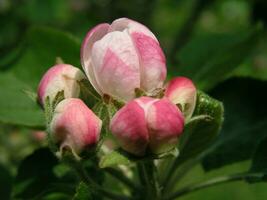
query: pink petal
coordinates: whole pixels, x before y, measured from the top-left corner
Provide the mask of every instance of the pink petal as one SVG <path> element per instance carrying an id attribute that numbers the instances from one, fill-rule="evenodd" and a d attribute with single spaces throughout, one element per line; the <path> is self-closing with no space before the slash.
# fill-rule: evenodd
<path id="1" fill-rule="evenodd" d="M 110 124 L 111 131 L 122 147 L 125 150 L 136 155 L 143 155 L 145 152 L 147 146 L 148 140 L 148 132 L 146 124 L 145 115 L 144 110 L 139 106 L 137 102 L 133 101 L 132 101 L 127 104 L 121 109 L 117 112 L 111 121 L 111 126 Z"/>
<path id="2" fill-rule="evenodd" d="M 140 88 L 139 64 L 138 57 L 134 46 L 129 35 L 125 32 L 112 32 L 105 35 L 102 39 L 98 41 L 93 45 L 92 54 L 92 63 L 95 71 L 96 79 L 102 92 L 126 101 L 133 99 L 135 94 L 134 92 L 135 88 Z"/>
<path id="3" fill-rule="evenodd" d="M 103 94 L 102 93 L 95 78 L 95 73 L 91 63 L 91 59 L 92 49 L 94 43 L 102 38 L 107 33 L 110 26 L 109 24 L 105 23 L 101 24 L 100 24 L 91 29 L 87 34 L 83 42 L 81 49 L 81 63 L 84 70 L 94 88 L 96 89 L 99 94 Z"/>
<path id="4" fill-rule="evenodd" d="M 171 80 L 166 87 L 165 93 L 165 97 L 166 97 L 175 104 L 180 104 L 181 107 L 182 105 L 184 115 L 187 120 L 191 117 L 194 111 L 196 102 L 197 95 L 197 91 L 195 86 L 191 80 L 185 77 L 178 77 Z"/>
<path id="5" fill-rule="evenodd" d="M 155 102 L 150 106 L 147 116 L 147 120 L 149 131 L 149 146 L 152 152 L 157 153 L 161 153 L 169 150 L 173 148 L 178 142 L 178 138 L 182 133 L 184 125 L 184 119 L 179 109 L 167 99 L 163 99 Z"/>

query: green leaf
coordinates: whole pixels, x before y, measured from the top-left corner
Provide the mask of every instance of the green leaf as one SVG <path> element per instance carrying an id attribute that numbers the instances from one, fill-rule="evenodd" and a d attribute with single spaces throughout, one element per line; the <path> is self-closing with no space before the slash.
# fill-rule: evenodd
<path id="1" fill-rule="evenodd" d="M 252 51 L 261 35 L 262 32 L 260 28 L 254 28 L 254 29 L 245 31 L 241 33 L 229 34 L 214 34 L 203 36 L 199 36 L 195 38 L 184 47 L 179 54 L 180 65 L 177 69 L 177 72 L 181 75 L 189 77 L 193 79 L 199 89 L 208 90 L 214 87 L 215 85 L 224 80 L 247 58 L 250 56 Z"/>
<path id="2" fill-rule="evenodd" d="M 251 159 L 256 148 L 260 141 L 267 135 L 266 131 L 267 127 L 267 119 L 266 115 L 267 111 L 266 107 L 267 97 L 264 93 L 267 89 L 267 82 L 254 80 L 252 79 L 239 78 L 229 80 L 215 88 L 212 92 L 212 95 L 224 103 L 225 111 L 225 121 L 221 133 L 215 142 L 212 148 L 212 151 L 206 155 L 203 162 L 203 166 L 205 170 L 209 170 L 216 169 L 225 165 L 249 159 Z"/>
<path id="3" fill-rule="evenodd" d="M 115 150 L 110 153 L 103 156 L 102 157 L 99 163 L 99 167 L 101 168 L 105 168 L 120 165 L 127 165 L 131 164 L 131 162 L 128 157 L 118 150 Z"/>
<path id="4" fill-rule="evenodd" d="M 42 148 L 37 150 L 32 154 L 24 159 L 18 168 L 18 172 L 15 181 L 15 185 L 14 196 L 17 198 L 30 199 L 36 197 L 47 190 L 51 184 L 55 183 L 58 179 L 56 177 L 53 172 L 53 168 L 57 165 L 58 161 L 56 157 L 52 154 L 48 148 Z"/>
<path id="5" fill-rule="evenodd" d="M 252 158 L 252 163 L 249 171 L 252 173 L 263 173 L 263 175 L 261 178 L 257 179 L 249 179 L 249 183 L 250 182 L 267 181 L 267 137 L 263 139 L 257 147 L 255 152 Z"/>
<path id="6" fill-rule="evenodd" d="M 183 134 L 180 140 L 179 146 L 180 154 L 178 158 L 180 162 L 182 162 L 199 154 L 209 147 L 214 140 L 214 139 L 218 134 L 221 128 L 223 120 L 223 107 L 222 103 L 217 100 L 210 97 L 206 94 L 198 90 L 198 94 L 196 106 L 193 116 L 189 122 L 186 126 Z"/>
<path id="7" fill-rule="evenodd" d="M 0 73 L 0 89 L 1 93 L 0 100 L 0 122 L 9 124 L 13 124 L 40 128 L 44 127 L 45 123 L 44 115 L 40 107 L 25 94 L 24 90 L 31 91 L 31 89 L 28 85 L 21 81 L 16 78 L 13 74 L 9 73 Z"/>
<path id="8" fill-rule="evenodd" d="M 0 73 L 0 88 L 1 92 L 0 103 L 0 122 L 19 125 L 42 128 L 45 124 L 44 117 L 40 108 L 36 105 L 37 104 L 26 96 L 34 93 L 32 92 L 37 90 L 38 83 L 43 75 L 50 67 L 54 65 L 57 57 L 60 57 L 67 63 L 79 66 L 79 55 L 80 43 L 72 36 L 66 33 L 48 28 L 40 27 L 38 28 L 33 28 L 28 31 L 25 41 L 23 42 L 24 48 L 20 56 L 10 68 L 9 66 L 11 72 L 7 73 Z M 24 94 L 26 90 L 28 94 Z"/>
<path id="9" fill-rule="evenodd" d="M 4 166 L 0 165 L 0 189 L 1 199 L 9 200 L 11 196 L 11 192 L 12 188 L 13 179 L 10 173 Z"/>
<path id="10" fill-rule="evenodd" d="M 49 68 L 55 64 L 57 57 L 60 57 L 66 63 L 71 64 L 78 67 L 80 66 L 80 42 L 75 38 L 71 35 L 67 33 L 53 29 L 44 27 L 36 27 L 30 29 L 27 33 L 24 51 L 19 60 L 12 66 L 12 70 L 16 76 L 18 78 L 24 82 L 29 84 L 34 90 L 37 89 L 38 84 L 40 80 L 43 75 Z"/>
<path id="11" fill-rule="evenodd" d="M 267 137 L 263 139 L 258 146 L 254 154 L 252 159 L 252 163 L 250 171 L 253 172 L 263 172 L 267 173 Z"/>
<path id="12" fill-rule="evenodd" d="M 83 182 L 81 182 L 78 186 L 76 190 L 76 193 L 74 197 L 73 196 L 73 200 L 93 200 L 93 199 L 89 190 L 88 186 Z"/>

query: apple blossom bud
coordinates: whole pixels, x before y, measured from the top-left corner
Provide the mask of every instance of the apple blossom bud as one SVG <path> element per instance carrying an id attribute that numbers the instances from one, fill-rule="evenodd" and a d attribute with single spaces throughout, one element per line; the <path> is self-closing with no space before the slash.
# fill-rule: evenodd
<path id="1" fill-rule="evenodd" d="M 64 90 L 64 98 L 78 97 L 80 93 L 80 89 L 79 85 L 77 81 L 81 80 L 86 78 L 82 71 L 79 69 L 68 64 L 57 64 L 49 69 L 44 75 L 41 80 L 39 84 L 38 91 L 38 100 L 41 105 L 44 105 L 45 101 L 45 99 L 49 96 L 51 100 L 53 100 L 57 94 L 59 92 L 63 90 Z"/>
<path id="2" fill-rule="evenodd" d="M 195 86 L 191 80 L 185 77 L 178 77 L 173 79 L 167 84 L 165 92 L 165 97 L 167 97 L 172 102 L 180 107 L 186 120 L 190 119 L 193 113 L 195 108 L 197 95 L 197 91 Z"/>
<path id="3" fill-rule="evenodd" d="M 133 99 L 135 96 L 135 89 L 139 88 L 149 93 L 162 86 L 166 76 L 166 68 L 165 57 L 157 39 L 149 29 L 142 24 L 126 18 L 121 18 L 114 21 L 111 25 L 107 24 L 100 24 L 89 31 L 83 43 L 81 51 L 81 63 L 91 83 L 100 95 L 107 94 L 116 98 L 126 101 Z"/>
<path id="4" fill-rule="evenodd" d="M 70 148 L 74 154 L 74 155 L 78 155 L 80 153 L 84 150 L 94 146 L 99 139 L 102 123 L 102 122 L 85 104 L 82 100 L 75 98 L 69 98 L 62 101 L 56 106 L 52 120 L 50 125 L 51 131 L 52 141 L 60 145 L 60 152 L 66 147 Z"/>
<path id="5" fill-rule="evenodd" d="M 156 154 L 162 153 L 167 151 L 171 149 L 176 145 L 178 141 L 178 137 L 182 134 L 184 123 L 184 119 L 180 110 L 166 98 L 162 99 L 156 99 L 148 97 L 142 97 L 137 99 L 130 101 L 115 114 L 111 121 L 110 128 L 112 133 L 118 141 L 122 148 L 127 151 L 133 154 L 138 155 L 144 155 L 146 151 L 150 151 Z"/>

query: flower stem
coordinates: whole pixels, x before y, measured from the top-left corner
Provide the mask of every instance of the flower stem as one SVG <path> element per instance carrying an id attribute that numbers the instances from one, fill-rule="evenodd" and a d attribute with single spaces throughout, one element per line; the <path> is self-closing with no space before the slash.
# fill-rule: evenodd
<path id="1" fill-rule="evenodd" d="M 146 199 L 149 200 L 160 200 L 161 198 L 161 191 L 157 175 L 157 170 L 155 165 L 153 161 L 147 161 L 142 163 L 141 164 L 141 168 L 143 176 L 144 174 L 144 179 L 147 191 L 147 195 Z"/>
<path id="2" fill-rule="evenodd" d="M 173 200 L 177 198 L 192 192 L 207 188 L 213 186 L 218 185 L 224 183 L 236 181 L 241 181 L 250 178 L 259 178 L 263 176 L 263 174 L 261 173 L 238 173 L 240 174 L 235 174 L 226 176 L 218 177 L 211 179 L 210 180 L 186 186 L 185 187 L 180 189 L 171 195 L 163 199 L 166 200 Z"/>

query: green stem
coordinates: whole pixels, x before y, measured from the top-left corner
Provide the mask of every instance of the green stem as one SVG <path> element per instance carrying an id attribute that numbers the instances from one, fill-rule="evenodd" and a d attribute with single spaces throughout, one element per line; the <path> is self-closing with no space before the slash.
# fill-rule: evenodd
<path id="1" fill-rule="evenodd" d="M 108 169 L 104 170 L 112 176 L 119 180 L 123 183 L 130 188 L 134 190 L 139 190 L 139 187 L 135 185 L 135 183 L 133 182 L 122 173 L 119 171 L 115 169 L 111 168 L 106 168 Z"/>
<path id="2" fill-rule="evenodd" d="M 145 177 L 142 164 L 138 162 L 137 165 L 137 170 L 139 178 L 140 183 L 141 185 L 145 185 L 145 181 L 146 182 L 144 177 Z"/>
<path id="3" fill-rule="evenodd" d="M 245 180 L 249 178 L 259 178 L 263 176 L 263 174 L 261 173 L 242 173 L 238 174 L 235 174 L 226 176 L 218 177 L 211 179 L 210 180 L 186 186 L 185 187 L 180 189 L 171 195 L 163 199 L 166 200 L 173 200 L 177 198 L 187 194 L 193 192 L 203 189 L 213 186 L 215 186 L 224 183 L 237 181 L 241 181 Z"/>
<path id="4" fill-rule="evenodd" d="M 180 156 L 175 159 L 171 164 L 171 166 L 167 173 L 167 174 L 162 184 L 163 185 L 163 189 L 162 194 L 169 193 L 169 192 L 176 184 L 179 181 L 194 167 L 209 153 L 216 147 L 214 146 L 205 150 L 194 158 L 184 162 L 183 158 Z M 181 153 L 182 151 L 184 146 L 182 146 L 182 148 Z"/>
<path id="5" fill-rule="evenodd" d="M 205 152 L 199 155 L 199 156 L 188 161 L 184 163 L 181 163 L 181 157 L 179 157 L 171 163 L 171 166 L 169 170 L 168 171 L 167 175 L 164 180 L 162 184 L 164 187 L 162 193 L 164 194 L 169 192 L 176 183 L 180 180 L 194 167 L 198 164 L 205 154 Z M 180 164 L 184 164 L 182 165 L 180 167 Z"/>
<path id="6" fill-rule="evenodd" d="M 147 191 L 147 197 L 145 197 L 149 200 L 160 200 L 161 198 L 161 192 L 158 180 L 157 174 L 157 170 L 153 161 L 148 161 L 141 163 L 141 169 L 144 176 L 144 179 Z"/>

